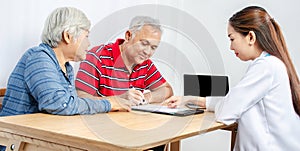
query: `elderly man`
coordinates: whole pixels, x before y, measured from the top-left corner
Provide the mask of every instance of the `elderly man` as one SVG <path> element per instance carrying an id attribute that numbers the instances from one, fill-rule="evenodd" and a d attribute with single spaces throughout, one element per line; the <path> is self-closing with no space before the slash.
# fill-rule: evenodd
<path id="1" fill-rule="evenodd" d="M 100 98 L 110 96 L 118 96 L 125 99 L 133 101 L 136 105 L 157 102 L 161 102 L 173 95 L 173 92 L 171 87 L 161 74 L 153 63 L 149 58 L 153 55 L 159 44 L 161 39 L 162 31 L 160 26 L 158 20 L 152 18 L 147 16 L 136 16 L 131 21 L 129 29 L 125 33 L 125 39 L 117 39 L 115 43 L 111 43 L 106 45 L 100 45 L 91 49 L 88 53 L 85 61 L 81 62 L 75 83 L 78 95 L 82 97 Z M 149 93 L 143 93 L 146 89 Z"/>

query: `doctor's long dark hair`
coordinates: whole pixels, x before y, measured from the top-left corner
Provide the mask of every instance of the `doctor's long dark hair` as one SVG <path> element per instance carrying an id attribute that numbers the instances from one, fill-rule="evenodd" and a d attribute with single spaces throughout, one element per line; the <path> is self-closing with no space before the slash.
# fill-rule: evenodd
<path id="1" fill-rule="evenodd" d="M 279 26 L 275 21 L 268 13 L 265 9 L 257 6 L 250 6 L 243 9 L 232 16 L 229 20 L 229 24 L 238 32 L 245 36 L 251 31 L 255 33 L 257 38 L 258 44 L 261 48 L 270 54 L 282 60 L 286 67 L 288 73 L 291 91 L 293 103 L 294 108 L 299 117 L 300 115 L 300 85 L 298 77 L 295 69 L 290 57 L 283 35 Z"/>

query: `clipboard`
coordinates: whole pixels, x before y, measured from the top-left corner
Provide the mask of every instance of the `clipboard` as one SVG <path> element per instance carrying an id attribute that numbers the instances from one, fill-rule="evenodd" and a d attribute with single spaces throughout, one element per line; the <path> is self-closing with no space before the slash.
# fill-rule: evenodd
<path id="1" fill-rule="evenodd" d="M 176 116 L 186 116 L 191 115 L 204 113 L 204 110 L 202 109 L 198 109 L 180 108 L 169 108 L 166 106 L 159 105 L 153 104 L 145 104 L 147 105 L 133 106 L 131 108 L 132 110 L 139 111 L 154 113 L 169 115 Z"/>

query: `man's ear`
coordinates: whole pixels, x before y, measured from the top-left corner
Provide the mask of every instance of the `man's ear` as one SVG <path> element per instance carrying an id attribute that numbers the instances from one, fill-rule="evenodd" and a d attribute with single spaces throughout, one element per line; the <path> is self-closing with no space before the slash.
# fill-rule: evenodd
<path id="1" fill-rule="evenodd" d="M 246 36 L 248 36 L 249 44 L 249 45 L 253 45 L 256 41 L 256 35 L 254 31 L 249 31 L 248 35 Z"/>
<path id="2" fill-rule="evenodd" d="M 68 32 L 64 31 L 62 35 L 63 41 L 67 44 L 69 44 L 71 41 L 71 37 Z"/>
<path id="3" fill-rule="evenodd" d="M 125 40 L 128 41 L 132 38 L 132 34 L 128 29 L 125 34 Z"/>

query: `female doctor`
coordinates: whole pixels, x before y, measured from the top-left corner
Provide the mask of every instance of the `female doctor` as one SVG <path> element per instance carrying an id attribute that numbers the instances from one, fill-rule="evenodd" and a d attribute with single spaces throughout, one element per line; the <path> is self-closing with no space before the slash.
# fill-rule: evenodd
<path id="1" fill-rule="evenodd" d="M 241 151 L 257 150 L 262 151 L 293 151 L 300 150 L 300 145 L 299 141 L 300 135 L 300 117 L 300 90 L 299 80 L 289 55 L 283 35 L 279 26 L 271 16 L 263 8 L 255 6 L 251 6 L 243 9 L 235 14 L 229 19 L 228 30 L 228 36 L 231 42 L 230 49 L 234 51 L 235 55 L 243 61 L 253 60 L 246 73 L 239 83 L 234 87 L 230 91 L 224 98 L 203 97 L 189 96 L 173 96 L 165 101 L 169 107 L 173 108 L 187 102 L 192 102 L 215 112 L 216 120 L 227 124 L 238 123 L 238 131 L 234 151 Z"/>

